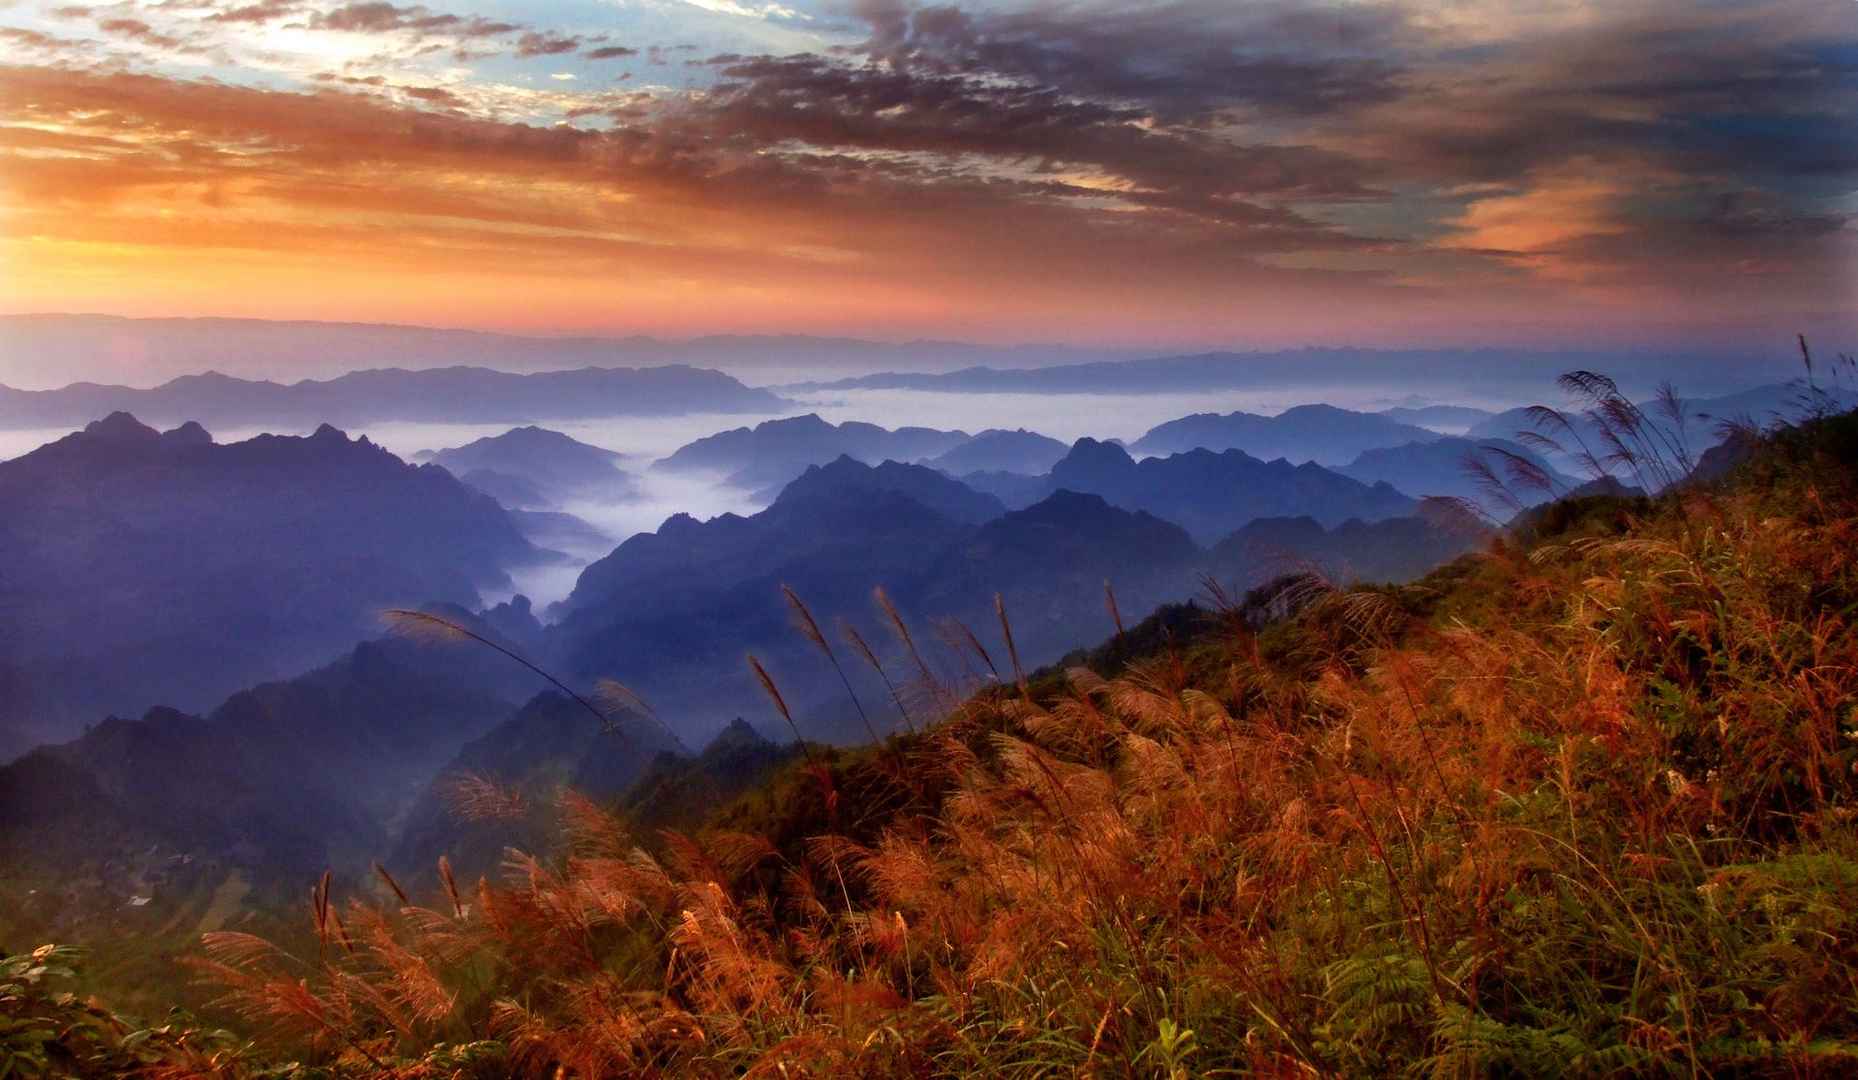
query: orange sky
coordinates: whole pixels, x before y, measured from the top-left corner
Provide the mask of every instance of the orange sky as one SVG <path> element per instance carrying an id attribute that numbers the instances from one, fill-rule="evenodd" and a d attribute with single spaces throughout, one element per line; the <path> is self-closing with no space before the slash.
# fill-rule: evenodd
<path id="1" fill-rule="evenodd" d="M 159 5 L 0 7 L 0 310 L 372 320 L 554 332 L 838 331 L 875 336 L 1168 344 L 1632 339 L 1731 321 L 1781 329 L 1850 312 L 1858 11 L 1802 2 L 1710 5 L 1661 0 L 1613 16 L 1584 4 L 1541 4 L 1522 20 L 1506 4 L 1234 5 L 1222 1 L 913 8 L 899 0 L 830 8 L 694 3 L 683 21 L 627 22 L 626 5 L 561 5 L 546 23 L 512 8 L 175 0 Z"/>

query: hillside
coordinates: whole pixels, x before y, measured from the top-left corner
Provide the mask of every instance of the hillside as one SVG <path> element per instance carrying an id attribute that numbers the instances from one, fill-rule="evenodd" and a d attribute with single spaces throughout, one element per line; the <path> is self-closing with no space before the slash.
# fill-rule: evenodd
<path id="1" fill-rule="evenodd" d="M 1077 667 L 978 693 L 930 731 L 858 752 L 821 749 L 688 832 L 651 842 L 588 806 L 569 817 L 564 856 L 514 857 L 512 877 L 431 909 L 342 908 L 357 954 L 301 969 L 248 937 L 207 935 L 210 968 L 280 1051 L 314 1054 L 346 1075 L 417 1075 L 474 1061 L 472 1076 L 642 1071 L 725 1076 L 746 1067 L 792 1075 L 1305 1072 L 1837 1074 L 1858 1066 L 1858 1013 L 1846 993 L 1858 968 L 1858 849 L 1851 838 L 1858 595 L 1858 416 L 1781 433 L 1725 486 L 1636 501 L 1602 497 L 1559 506 L 1528 544 L 1502 539 L 1408 587 L 1304 592 L 1289 619 L 1266 620 L 1273 590 L 1127 629 L 1142 651 L 1099 650 Z"/>

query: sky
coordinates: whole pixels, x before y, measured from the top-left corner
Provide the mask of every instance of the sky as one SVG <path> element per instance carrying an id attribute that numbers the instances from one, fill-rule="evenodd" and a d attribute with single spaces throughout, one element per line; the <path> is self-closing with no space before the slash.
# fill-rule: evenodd
<path id="1" fill-rule="evenodd" d="M 1716 343 L 1851 326 L 1858 272 L 1858 7 L 1850 0 L 1396 0 L 1391 3 L 1043 0 L 568 0 L 558 4 L 180 0 L 93 5 L 0 0 L 0 311 L 381 321 L 546 334 L 787 332 L 1140 346 Z"/>

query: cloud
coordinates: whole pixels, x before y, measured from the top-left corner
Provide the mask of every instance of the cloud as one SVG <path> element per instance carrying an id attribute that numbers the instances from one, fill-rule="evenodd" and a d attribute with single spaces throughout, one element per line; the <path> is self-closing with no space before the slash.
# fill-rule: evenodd
<path id="1" fill-rule="evenodd" d="M 19 27 L 0 27 L 0 41 L 9 42 L 18 47 L 40 51 L 58 51 L 72 48 L 82 44 L 72 39 L 64 38 L 31 29 Z"/>
<path id="2" fill-rule="evenodd" d="M 301 6 L 294 0 L 259 0 L 259 2 L 248 4 L 219 11 L 208 17 L 208 21 L 224 23 L 247 23 L 262 24 L 297 14 Z"/>
<path id="3" fill-rule="evenodd" d="M 111 18 L 99 20 L 97 25 L 103 32 L 135 41 L 142 44 L 164 49 L 180 49 L 186 44 L 175 37 L 158 32 L 144 21 L 130 18 Z"/>
<path id="4" fill-rule="evenodd" d="M 441 34 L 464 38 L 479 38 L 508 34 L 523 29 L 518 25 L 474 16 L 467 18 L 455 14 L 434 12 L 422 5 L 400 6 L 380 0 L 368 0 L 368 2 L 349 3 L 313 17 L 308 24 L 313 29 L 366 33 L 412 32 L 422 34 Z"/>
<path id="5" fill-rule="evenodd" d="M 1606 8 L 1556 0 L 1520 7 L 1491 0 L 1331 5 L 1168 0 L 1138 6 L 1094 0 L 984 7 L 861 0 L 797 54 L 760 44 L 694 61 L 687 46 L 643 46 L 648 63 L 689 65 L 635 94 L 550 76 L 542 85 L 463 66 L 458 51 L 607 60 L 640 53 L 571 27 L 514 24 L 377 1 L 291 15 L 290 0 L 228 3 L 197 19 L 109 17 L 116 39 L 152 48 L 195 31 L 231 41 L 276 18 L 297 34 L 396 35 L 376 56 L 354 39 L 310 69 L 275 66 L 312 93 L 252 89 L 226 68 L 199 82 L 136 73 L 130 46 L 86 71 L 38 30 L 0 31 L 12 45 L 54 54 L 66 68 L 13 67 L 2 75 L 25 110 L 4 135 L 14 234 L 70 246 L 285 253 L 323 243 L 433 275 L 478 265 L 585 300 L 581 280 L 651 281 L 656 303 L 732 296 L 742 312 L 799 310 L 810 286 L 903 319 L 1019 309 L 1062 326 L 1064 312 L 1184 325 L 1326 324 L 1344 306 L 1375 325 L 1554 319 L 1591 326 L 1755 302 L 1777 311 L 1836 307 L 1851 277 L 1858 170 L 1858 27 L 1803 0 L 1652 0 Z"/>
<path id="6" fill-rule="evenodd" d="M 516 55 L 520 57 L 530 57 L 562 54 L 578 50 L 581 45 L 581 38 L 550 33 L 532 31 L 523 33 L 517 40 Z"/>

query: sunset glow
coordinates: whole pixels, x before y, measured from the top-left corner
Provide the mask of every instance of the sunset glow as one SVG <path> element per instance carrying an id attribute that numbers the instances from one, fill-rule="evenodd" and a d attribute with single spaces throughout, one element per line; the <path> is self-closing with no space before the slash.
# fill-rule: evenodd
<path id="1" fill-rule="evenodd" d="M 191 0 L 90 7 L 29 3 L 0 7 L 0 310 L 392 321 L 553 333 L 787 331 L 1171 345 L 1625 340 L 1744 333 L 1752 338 L 1841 322 L 1852 293 L 1858 6 L 1805 2 L 1592 4 L 1402 3 L 1303 6 L 1184 0 L 1142 6 L 990 2 L 944 7 L 895 0 L 778 4 L 658 0 L 433 7 L 371 2 Z"/>

